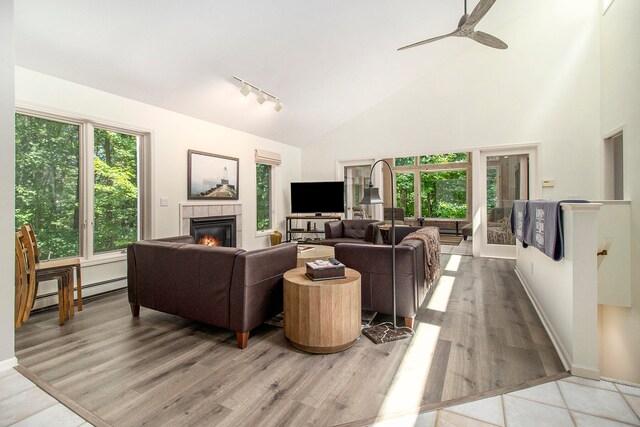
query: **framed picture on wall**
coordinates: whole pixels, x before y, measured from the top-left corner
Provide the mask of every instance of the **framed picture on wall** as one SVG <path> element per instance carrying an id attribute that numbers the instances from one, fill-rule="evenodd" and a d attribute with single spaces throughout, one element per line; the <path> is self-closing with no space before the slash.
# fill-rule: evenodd
<path id="1" fill-rule="evenodd" d="M 222 200 L 238 200 L 239 192 L 239 159 L 235 158 L 192 150 L 188 150 L 188 200 L 209 200 L 213 199 Z"/>

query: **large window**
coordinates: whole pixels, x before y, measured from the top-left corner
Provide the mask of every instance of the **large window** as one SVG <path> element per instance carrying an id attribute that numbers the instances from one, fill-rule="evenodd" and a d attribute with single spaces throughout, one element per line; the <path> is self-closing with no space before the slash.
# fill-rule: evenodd
<path id="1" fill-rule="evenodd" d="M 405 218 L 414 218 L 418 217 L 435 218 L 470 219 L 467 207 L 470 203 L 469 184 L 471 166 L 468 152 L 454 153 L 393 158 L 393 162 L 397 196 L 396 197 L 397 207 L 403 208 Z M 419 201 L 416 206 L 414 200 Z"/>
<path id="2" fill-rule="evenodd" d="M 137 240 L 140 236 L 140 190 L 139 181 L 141 136 L 131 132 L 98 127 L 88 122 L 70 120 L 17 113 L 16 118 L 16 205 L 15 228 L 30 222 L 35 229 L 43 258 L 59 258 L 73 256 L 91 257 L 95 255 L 122 250 L 129 243 Z"/>
<path id="3" fill-rule="evenodd" d="M 272 228 L 272 220 L 271 215 L 272 209 L 271 186 L 272 178 L 272 166 L 266 164 L 256 163 L 256 173 L 257 219 L 257 231 L 265 231 Z"/>

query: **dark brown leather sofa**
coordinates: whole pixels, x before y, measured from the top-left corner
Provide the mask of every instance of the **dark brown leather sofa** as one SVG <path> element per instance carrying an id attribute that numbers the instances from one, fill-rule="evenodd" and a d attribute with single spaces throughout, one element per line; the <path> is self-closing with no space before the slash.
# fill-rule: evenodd
<path id="1" fill-rule="evenodd" d="M 362 309 L 389 314 L 393 314 L 392 283 L 392 248 L 388 245 L 370 245 L 343 243 L 335 244 L 335 257 L 347 266 L 361 273 L 361 289 Z M 413 320 L 426 295 L 428 288 L 425 279 L 425 258 L 423 241 L 415 240 L 407 240 L 399 243 L 396 247 L 396 315 L 404 318 L 406 326 L 413 327 Z"/>
<path id="2" fill-rule="evenodd" d="M 342 220 L 325 222 L 325 239 L 314 243 L 333 246 L 339 243 L 350 243 L 363 244 L 372 243 L 377 244 L 381 243 L 380 235 L 377 226 L 385 224 L 381 221 L 362 219 L 354 219 L 352 220 Z"/>
<path id="3" fill-rule="evenodd" d="M 133 317 L 137 317 L 141 306 L 235 331 L 239 348 L 246 348 L 250 330 L 283 310 L 283 274 L 296 266 L 297 249 L 295 244 L 284 244 L 263 249 L 248 251 L 238 248 L 212 247 L 195 244 L 191 236 L 135 242 L 128 246 L 128 295 Z"/>

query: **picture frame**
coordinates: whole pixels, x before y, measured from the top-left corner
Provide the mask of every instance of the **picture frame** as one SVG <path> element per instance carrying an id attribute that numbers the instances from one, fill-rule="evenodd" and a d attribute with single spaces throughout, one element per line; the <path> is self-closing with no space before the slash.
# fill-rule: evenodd
<path id="1" fill-rule="evenodd" d="M 187 190 L 188 200 L 239 200 L 239 159 L 232 157 L 203 152 L 194 150 L 188 150 L 188 182 Z"/>

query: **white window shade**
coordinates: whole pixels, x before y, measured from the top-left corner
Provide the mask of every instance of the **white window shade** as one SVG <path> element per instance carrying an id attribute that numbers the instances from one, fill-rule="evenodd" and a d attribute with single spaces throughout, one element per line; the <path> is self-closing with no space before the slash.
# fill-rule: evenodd
<path id="1" fill-rule="evenodd" d="M 281 154 L 264 150 L 256 149 L 255 152 L 255 162 L 263 164 L 274 165 L 276 166 L 281 164 Z"/>

